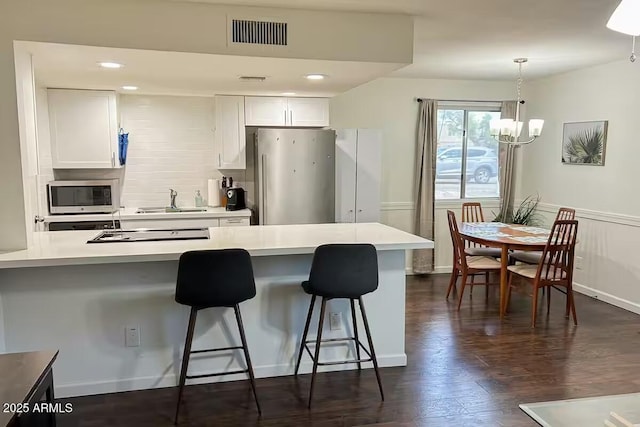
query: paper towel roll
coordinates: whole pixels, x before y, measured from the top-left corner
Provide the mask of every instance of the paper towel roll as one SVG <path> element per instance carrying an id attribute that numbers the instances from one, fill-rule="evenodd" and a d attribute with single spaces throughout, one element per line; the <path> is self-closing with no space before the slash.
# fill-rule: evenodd
<path id="1" fill-rule="evenodd" d="M 220 187 L 220 181 L 217 179 L 209 179 L 208 181 L 207 202 L 208 206 L 213 207 L 219 207 L 221 202 Z"/>

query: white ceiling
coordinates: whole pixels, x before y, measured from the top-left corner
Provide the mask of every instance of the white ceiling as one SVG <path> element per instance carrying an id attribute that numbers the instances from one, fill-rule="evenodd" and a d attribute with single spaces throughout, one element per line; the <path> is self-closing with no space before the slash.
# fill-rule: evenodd
<path id="1" fill-rule="evenodd" d="M 531 61 L 524 70 L 527 77 L 540 77 L 628 57 L 631 39 L 606 29 L 605 24 L 620 0 L 321 0 L 174 0 L 240 5 L 310 9 L 403 13 L 415 15 L 415 49 L 414 64 L 394 73 L 397 77 L 436 78 L 511 79 L 517 73 L 511 59 L 522 56 L 529 57 Z"/>
<path id="2" fill-rule="evenodd" d="M 332 96 L 389 73 L 398 68 L 399 64 L 269 58 L 185 53 L 28 42 L 19 42 L 19 45 L 33 54 L 34 69 L 37 83 L 45 87 L 119 90 L 123 85 L 139 86 L 137 93 L 154 94 L 202 95 L 224 94 L 253 95 L 279 95 L 284 92 L 294 92 L 298 95 Z M 121 69 L 103 69 L 97 65 L 103 61 L 111 61 L 125 64 Z M 324 81 L 311 81 L 303 77 L 311 73 L 320 73 L 328 76 Z M 239 76 L 267 76 L 264 82 L 240 81 Z"/>

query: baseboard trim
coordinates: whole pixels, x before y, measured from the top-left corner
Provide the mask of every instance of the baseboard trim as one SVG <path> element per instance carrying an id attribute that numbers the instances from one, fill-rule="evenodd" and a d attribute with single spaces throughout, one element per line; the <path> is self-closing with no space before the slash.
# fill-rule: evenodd
<path id="1" fill-rule="evenodd" d="M 590 287 L 574 282 L 573 286 L 575 291 L 590 297 L 607 303 L 626 310 L 640 315 L 640 304 L 635 303 L 630 301 Z"/>
<path id="2" fill-rule="evenodd" d="M 177 375 L 170 373 L 159 377 L 153 376 L 70 384 L 55 384 L 56 398 L 63 398 L 101 394 L 171 387 L 175 387 L 177 383 Z M 254 371 L 256 378 L 261 378 L 293 375 L 294 365 L 286 364 L 255 367 Z M 378 357 L 379 367 L 395 367 L 407 365 L 407 357 L 405 353 Z M 247 380 L 246 374 L 235 374 L 189 381 L 188 384 L 200 384 L 216 382 Z M 342 365 L 322 366 L 318 367 L 318 372 L 353 370 L 358 368 L 354 365 Z M 300 373 L 304 374 L 312 372 L 312 361 L 303 361 L 300 367 Z M 363 369 L 372 368 L 372 362 L 362 364 Z M 190 375 L 196 375 L 212 372 L 190 372 Z"/>

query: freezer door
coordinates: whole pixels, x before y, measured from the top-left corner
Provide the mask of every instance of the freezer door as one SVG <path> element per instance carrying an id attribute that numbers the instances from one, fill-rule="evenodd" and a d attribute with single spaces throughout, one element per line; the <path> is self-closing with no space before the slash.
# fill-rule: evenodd
<path id="1" fill-rule="evenodd" d="M 291 129 L 258 129 L 256 141 L 256 159 L 259 224 L 265 225 L 331 223 L 335 221 L 335 132 L 327 130 Z"/>

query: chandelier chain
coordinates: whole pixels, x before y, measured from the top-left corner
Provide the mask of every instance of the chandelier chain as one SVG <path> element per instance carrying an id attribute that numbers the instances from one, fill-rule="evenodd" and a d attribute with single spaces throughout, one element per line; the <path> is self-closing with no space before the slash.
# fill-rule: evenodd
<path id="1" fill-rule="evenodd" d="M 518 103 L 522 100 L 521 94 L 521 87 L 523 82 L 522 71 L 522 63 L 518 63 L 519 67 L 517 82 L 517 99 Z"/>

